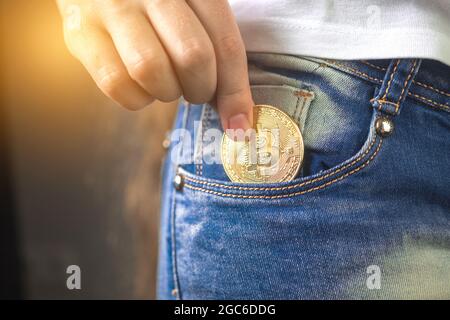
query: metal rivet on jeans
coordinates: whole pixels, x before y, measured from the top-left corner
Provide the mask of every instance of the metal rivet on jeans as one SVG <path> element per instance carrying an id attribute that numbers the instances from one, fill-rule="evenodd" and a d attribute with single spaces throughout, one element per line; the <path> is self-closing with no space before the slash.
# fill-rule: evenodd
<path id="1" fill-rule="evenodd" d="M 381 117 L 377 119 L 375 123 L 375 127 L 377 134 L 383 137 L 387 137 L 387 136 L 391 135 L 394 129 L 394 124 L 392 120 L 388 118 L 384 117 Z"/>
<path id="2" fill-rule="evenodd" d="M 177 174 L 175 177 L 173 182 L 174 184 L 175 189 L 179 191 L 183 188 L 184 181 L 184 177 L 180 174 Z"/>
<path id="3" fill-rule="evenodd" d="M 172 296 L 176 297 L 178 294 L 178 290 L 177 289 L 173 289 L 171 293 L 172 295 Z"/>
<path id="4" fill-rule="evenodd" d="M 171 142 L 170 132 L 168 132 L 165 137 L 162 143 L 163 148 L 165 149 L 169 149 Z"/>
<path id="5" fill-rule="evenodd" d="M 162 146 L 165 150 L 169 149 L 170 145 L 170 140 L 166 139 L 164 139 L 162 143 Z"/>

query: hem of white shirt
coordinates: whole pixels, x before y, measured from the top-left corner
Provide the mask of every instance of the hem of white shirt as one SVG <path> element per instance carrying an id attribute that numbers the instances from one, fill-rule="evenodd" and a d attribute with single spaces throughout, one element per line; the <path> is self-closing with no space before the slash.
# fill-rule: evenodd
<path id="1" fill-rule="evenodd" d="M 240 21 L 239 25 L 247 52 L 263 52 L 299 55 L 341 60 L 411 58 L 433 59 L 450 65 L 450 38 L 446 35 L 435 30 L 430 30 L 403 28 L 397 28 L 383 29 L 378 31 L 361 29 L 357 30 L 350 30 L 305 26 L 294 24 L 275 23 L 271 20 L 260 20 L 244 23 Z"/>

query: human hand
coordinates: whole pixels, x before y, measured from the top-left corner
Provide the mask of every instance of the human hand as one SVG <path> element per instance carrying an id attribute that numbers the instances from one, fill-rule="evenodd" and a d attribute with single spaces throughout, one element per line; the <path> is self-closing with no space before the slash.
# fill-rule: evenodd
<path id="1" fill-rule="evenodd" d="M 182 96 L 191 103 L 211 103 L 217 107 L 224 129 L 247 129 L 251 127 L 253 103 L 249 86 L 245 48 L 232 12 L 227 0 L 81 0 L 57 0 L 64 23 L 65 40 L 71 53 L 81 61 L 101 90 L 108 96 L 121 105 L 132 110 L 137 110 L 149 105 L 157 99 L 166 102 L 175 100 Z"/>

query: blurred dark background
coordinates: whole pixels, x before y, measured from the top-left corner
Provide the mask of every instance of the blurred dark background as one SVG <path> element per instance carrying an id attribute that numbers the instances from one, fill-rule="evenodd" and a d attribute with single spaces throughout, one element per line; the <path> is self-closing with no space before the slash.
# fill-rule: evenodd
<path id="1" fill-rule="evenodd" d="M 50 299 L 54 298 L 67 299 L 154 299 L 157 249 L 160 167 L 164 153 L 162 142 L 171 124 L 174 111 L 174 104 L 160 104 L 136 113 L 123 110 L 102 95 L 81 65 L 69 55 L 64 45 L 60 20 L 55 3 L 50 0 L 1 0 L 0 5 L 0 42 L 1 47 L 0 66 L 1 103 L 0 114 L 0 298 Z M 66 286 L 66 267 L 77 264 L 81 269 L 81 290 L 68 290 Z"/>

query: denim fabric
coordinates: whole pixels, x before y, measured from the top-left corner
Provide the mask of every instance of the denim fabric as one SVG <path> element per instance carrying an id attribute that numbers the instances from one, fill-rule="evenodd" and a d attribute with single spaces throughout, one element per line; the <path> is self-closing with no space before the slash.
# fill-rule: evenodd
<path id="1" fill-rule="evenodd" d="M 174 135 L 164 168 L 158 289 L 159 299 L 367 299 L 450 298 L 450 68 L 438 62 L 414 59 L 368 61 L 337 61 L 270 54 L 249 54 L 250 79 L 255 99 L 282 108 L 300 125 L 305 145 L 305 161 L 297 178 L 291 182 L 261 185 L 231 183 L 220 164 L 211 164 L 209 160 L 220 149 L 220 140 L 202 136 L 209 129 L 215 129 L 218 137 L 222 133 L 216 112 L 208 105 L 181 104 L 174 128 L 185 128 L 191 137 Z M 383 137 L 374 127 L 379 117 L 389 118 L 394 126 L 393 134 Z M 177 173 L 184 183 L 176 189 L 172 181 Z"/>

